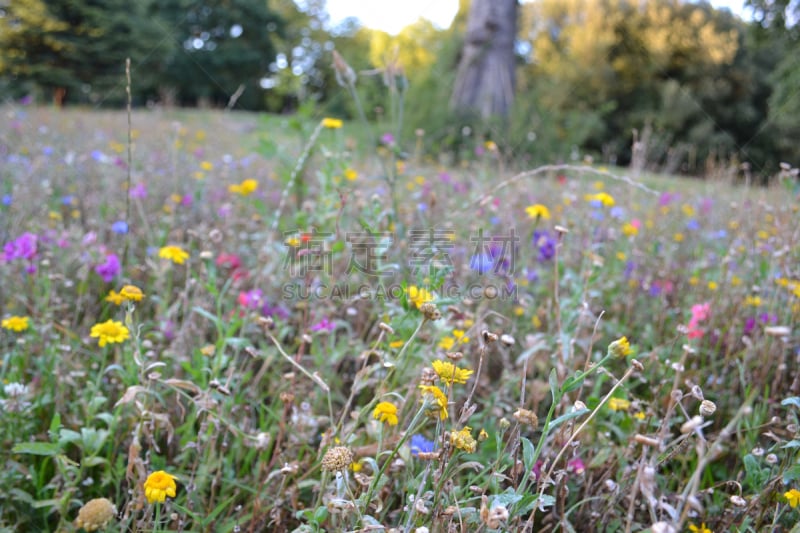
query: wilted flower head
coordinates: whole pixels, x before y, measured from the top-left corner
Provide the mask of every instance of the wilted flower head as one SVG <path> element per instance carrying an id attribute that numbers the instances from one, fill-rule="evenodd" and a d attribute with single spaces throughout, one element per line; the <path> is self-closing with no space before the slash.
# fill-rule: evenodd
<path id="1" fill-rule="evenodd" d="M 322 470 L 332 472 L 346 470 L 353 461 L 353 454 L 346 446 L 334 446 L 327 450 L 321 461 Z"/>
<path id="2" fill-rule="evenodd" d="M 80 508 L 78 515 L 74 522 L 75 528 L 81 528 L 89 532 L 104 529 L 115 516 L 117 512 L 116 508 L 112 502 L 105 498 L 97 498 L 89 501 Z"/>
<path id="3" fill-rule="evenodd" d="M 471 453 L 475 452 L 477 445 L 476 440 L 471 436 L 471 427 L 467 426 L 459 431 L 450 432 L 450 439 L 451 445 L 458 449 Z"/>
<path id="4" fill-rule="evenodd" d="M 616 357 L 625 357 L 631 354 L 631 350 L 630 345 L 627 337 L 623 336 L 611 343 L 608 348 L 608 353 Z"/>

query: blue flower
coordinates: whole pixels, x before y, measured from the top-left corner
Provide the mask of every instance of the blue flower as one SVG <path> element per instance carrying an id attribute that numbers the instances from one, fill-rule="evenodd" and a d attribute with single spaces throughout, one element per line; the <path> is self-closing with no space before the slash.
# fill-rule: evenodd
<path id="1" fill-rule="evenodd" d="M 126 221 L 120 220 L 112 224 L 111 228 L 114 233 L 121 234 L 127 234 L 129 229 Z"/>
<path id="2" fill-rule="evenodd" d="M 419 453 L 430 453 L 434 451 L 434 442 L 427 439 L 420 434 L 416 434 L 411 437 L 410 448 L 413 456 L 418 456 Z"/>
<path id="3" fill-rule="evenodd" d="M 484 252 L 485 253 L 481 253 L 473 255 L 470 260 L 470 269 L 475 271 L 482 275 L 492 269 L 494 262 L 492 257 L 488 254 Z"/>
<path id="4" fill-rule="evenodd" d="M 2 198 L 2 204 L 6 206 L 10 206 L 12 202 L 12 195 L 10 194 L 4 194 Z"/>

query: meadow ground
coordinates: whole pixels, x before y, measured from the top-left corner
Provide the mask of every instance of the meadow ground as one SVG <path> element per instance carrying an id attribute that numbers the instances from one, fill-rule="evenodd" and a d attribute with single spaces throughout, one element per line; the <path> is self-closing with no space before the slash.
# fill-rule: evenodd
<path id="1" fill-rule="evenodd" d="M 722 181 L 649 176 L 640 181 L 597 165 L 553 166 L 520 173 L 497 146 L 476 139 L 463 163 L 446 168 L 423 156 L 424 133 L 402 148 L 384 131 L 336 121 L 214 112 L 134 112 L 130 134 L 126 113 L 5 106 L 0 131 L 0 242 L 0 458 L 0 528 L 6 531 L 382 531 L 717 531 L 789 531 L 800 518 L 800 337 L 800 236 L 798 187 L 789 172 L 766 189 Z"/>

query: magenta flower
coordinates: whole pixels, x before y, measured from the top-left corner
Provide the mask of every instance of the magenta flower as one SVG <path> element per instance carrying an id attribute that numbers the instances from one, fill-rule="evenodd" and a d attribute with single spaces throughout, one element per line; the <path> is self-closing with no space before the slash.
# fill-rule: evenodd
<path id="1" fill-rule="evenodd" d="M 106 255 L 104 263 L 98 264 L 95 268 L 95 272 L 107 283 L 111 282 L 120 272 L 121 268 L 118 256 L 114 253 Z"/>
<path id="2" fill-rule="evenodd" d="M 5 261 L 11 261 L 15 259 L 24 259 L 30 261 L 36 257 L 38 237 L 34 234 L 26 232 L 16 239 L 5 244 L 3 251 L 3 257 Z"/>
<path id="3" fill-rule="evenodd" d="M 311 330 L 315 332 L 322 331 L 329 333 L 335 330 L 335 324 L 327 319 L 328 318 L 324 318 L 316 324 L 312 325 Z"/>

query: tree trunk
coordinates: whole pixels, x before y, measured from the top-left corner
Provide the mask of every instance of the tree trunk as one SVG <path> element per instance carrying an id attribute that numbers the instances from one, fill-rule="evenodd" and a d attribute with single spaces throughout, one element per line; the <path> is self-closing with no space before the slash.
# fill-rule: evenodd
<path id="1" fill-rule="evenodd" d="M 469 113 L 477 113 L 483 118 L 494 116 L 507 116 L 513 103 L 515 80 L 515 69 L 514 50 L 518 4 L 517 0 L 472 0 L 468 18 L 466 34 L 451 102 L 452 107 L 457 110 Z"/>

